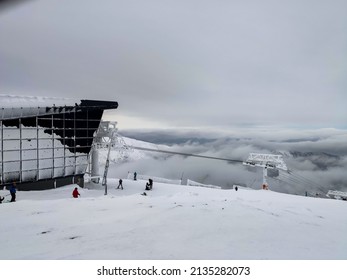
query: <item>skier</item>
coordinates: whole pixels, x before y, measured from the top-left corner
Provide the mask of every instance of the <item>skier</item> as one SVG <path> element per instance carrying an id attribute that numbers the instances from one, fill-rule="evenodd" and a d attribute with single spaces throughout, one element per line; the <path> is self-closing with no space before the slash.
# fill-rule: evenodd
<path id="1" fill-rule="evenodd" d="M 78 191 L 77 187 L 73 190 L 72 195 L 74 198 L 78 198 L 78 196 L 80 196 L 79 192 Z"/>
<path id="2" fill-rule="evenodd" d="M 235 187 L 235 191 L 238 191 L 238 187 L 236 185 Z"/>
<path id="3" fill-rule="evenodd" d="M 0 205 L 4 199 L 5 198 L 0 196 Z"/>
<path id="4" fill-rule="evenodd" d="M 118 190 L 121 186 L 122 191 L 123 190 L 122 179 L 119 179 L 119 184 L 117 188 Z"/>
<path id="5" fill-rule="evenodd" d="M 11 195 L 11 199 L 10 202 L 15 202 L 16 200 L 16 184 L 14 181 L 10 188 L 10 190 L 9 190 Z"/>
<path id="6" fill-rule="evenodd" d="M 137 178 L 137 174 L 138 173 L 134 172 L 134 179 L 136 182 Z"/>

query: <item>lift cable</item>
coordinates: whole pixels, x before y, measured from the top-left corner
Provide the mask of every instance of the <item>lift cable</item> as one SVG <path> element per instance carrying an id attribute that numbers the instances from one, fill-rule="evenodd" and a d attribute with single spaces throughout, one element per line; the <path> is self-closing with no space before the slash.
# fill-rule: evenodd
<path id="1" fill-rule="evenodd" d="M 310 182 L 320 186 L 324 188 L 324 186 L 320 185 L 320 184 L 313 181 L 313 180 L 303 176 L 303 175 L 298 174 L 293 172 L 292 170 L 289 174 L 295 177 L 300 178 L 308 182 Z"/>
<path id="2" fill-rule="evenodd" d="M 320 192 L 325 193 L 324 187 L 317 183 L 311 180 L 307 179 L 303 177 L 297 176 L 292 173 L 281 172 L 280 175 L 280 177 L 291 181 L 297 183 L 295 184 L 300 184 L 315 188 L 319 190 Z"/>
<path id="3" fill-rule="evenodd" d="M 187 153 L 177 152 L 170 151 L 164 150 L 147 148 L 134 146 L 128 146 L 128 147 L 133 149 L 140 150 L 156 152 L 165 153 L 169 154 L 185 156 L 190 157 L 196 157 L 209 159 L 220 160 L 229 162 L 234 163 L 243 163 L 243 161 L 241 160 L 232 159 L 216 157 L 200 155 Z"/>

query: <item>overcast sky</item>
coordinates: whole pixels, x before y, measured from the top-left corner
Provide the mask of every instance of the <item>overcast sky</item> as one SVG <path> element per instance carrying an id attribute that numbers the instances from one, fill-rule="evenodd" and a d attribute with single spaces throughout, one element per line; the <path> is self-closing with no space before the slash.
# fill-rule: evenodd
<path id="1" fill-rule="evenodd" d="M 321 128 L 326 127 L 347 128 L 347 0 L 286 0 L 282 1 L 220 0 L 105 0 L 101 1 L 81 0 L 31 0 L 0 11 L 0 94 L 10 94 L 71 97 L 119 101 L 119 107 L 111 118 L 118 121 L 121 129 L 151 127 L 221 127 L 264 126 L 310 128 Z"/>

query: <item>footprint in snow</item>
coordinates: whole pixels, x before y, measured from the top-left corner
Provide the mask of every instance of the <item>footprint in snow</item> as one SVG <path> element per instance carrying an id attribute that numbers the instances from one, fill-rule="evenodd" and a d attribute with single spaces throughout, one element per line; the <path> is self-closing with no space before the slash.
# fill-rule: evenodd
<path id="1" fill-rule="evenodd" d="M 73 236 L 71 237 L 67 238 L 71 240 L 72 240 L 82 237 L 80 236 Z"/>

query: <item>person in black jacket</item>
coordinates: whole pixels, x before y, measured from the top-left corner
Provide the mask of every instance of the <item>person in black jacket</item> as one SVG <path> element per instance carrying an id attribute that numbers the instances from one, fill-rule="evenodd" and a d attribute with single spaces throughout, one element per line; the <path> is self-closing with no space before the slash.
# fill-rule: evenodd
<path id="1" fill-rule="evenodd" d="M 153 186 L 153 180 L 151 179 L 150 178 L 146 184 L 146 186 L 145 190 L 152 190 Z"/>
<path id="2" fill-rule="evenodd" d="M 119 184 L 117 188 L 118 190 L 121 186 L 122 191 L 123 190 L 122 179 L 119 179 Z"/>
<path id="3" fill-rule="evenodd" d="M 4 199 L 5 198 L 0 196 L 0 205 Z"/>

